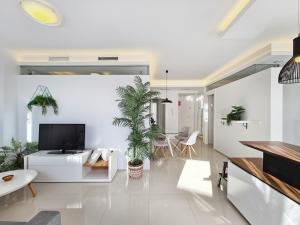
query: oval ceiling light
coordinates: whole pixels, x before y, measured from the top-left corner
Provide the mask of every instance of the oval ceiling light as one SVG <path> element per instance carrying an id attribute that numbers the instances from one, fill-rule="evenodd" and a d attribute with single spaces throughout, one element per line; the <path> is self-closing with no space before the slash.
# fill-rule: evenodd
<path id="1" fill-rule="evenodd" d="M 40 0 L 20 0 L 20 5 L 24 12 L 29 16 L 35 21 L 41 24 L 51 26 L 57 26 L 61 24 L 62 18 L 61 16 L 56 9 L 47 2 Z"/>

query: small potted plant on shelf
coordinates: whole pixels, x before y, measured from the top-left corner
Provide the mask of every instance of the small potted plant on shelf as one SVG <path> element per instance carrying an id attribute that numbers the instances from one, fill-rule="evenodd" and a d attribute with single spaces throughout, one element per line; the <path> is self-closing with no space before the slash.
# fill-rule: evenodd
<path id="1" fill-rule="evenodd" d="M 130 128 L 130 133 L 127 140 L 129 141 L 127 153 L 129 160 L 128 165 L 129 177 L 134 178 L 140 178 L 143 174 L 143 160 L 151 157 L 151 150 L 152 142 L 158 135 L 160 130 L 158 126 L 154 124 L 150 124 L 150 108 L 151 100 L 159 95 L 159 93 L 154 91 L 150 91 L 150 82 L 143 83 L 142 79 L 137 75 L 134 80 L 135 87 L 128 85 L 125 87 L 118 87 L 117 92 L 120 98 L 118 105 L 121 111 L 122 117 L 118 118 L 114 118 L 113 125 L 118 126 L 126 127 Z M 145 125 L 149 123 L 149 128 Z"/>
<path id="2" fill-rule="evenodd" d="M 56 100 L 51 96 L 36 95 L 27 105 L 27 108 L 31 111 L 33 107 L 34 106 L 41 107 L 42 109 L 42 115 L 46 115 L 48 110 L 47 109 L 48 107 L 52 107 L 55 114 L 58 114 L 58 106 Z"/>
<path id="3" fill-rule="evenodd" d="M 242 116 L 245 112 L 246 111 L 244 107 L 240 106 L 232 106 L 232 111 L 228 114 L 227 114 L 226 118 L 221 118 L 227 121 L 226 122 L 228 126 L 232 124 L 230 123 L 233 121 L 240 121 L 242 118 Z"/>

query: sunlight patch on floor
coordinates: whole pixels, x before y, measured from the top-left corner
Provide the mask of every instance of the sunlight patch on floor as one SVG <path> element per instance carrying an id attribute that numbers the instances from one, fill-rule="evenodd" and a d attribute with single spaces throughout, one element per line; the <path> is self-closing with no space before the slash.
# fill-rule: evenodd
<path id="1" fill-rule="evenodd" d="M 213 197 L 212 187 L 212 183 L 210 179 L 211 173 L 210 161 L 190 160 L 186 160 L 185 164 L 179 179 L 177 186 L 179 189 L 187 191 L 192 192 L 209 197 Z"/>

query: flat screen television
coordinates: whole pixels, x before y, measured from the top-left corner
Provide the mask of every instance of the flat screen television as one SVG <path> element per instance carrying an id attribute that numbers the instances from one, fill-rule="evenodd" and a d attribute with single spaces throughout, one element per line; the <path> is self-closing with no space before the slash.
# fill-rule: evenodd
<path id="1" fill-rule="evenodd" d="M 73 150 L 85 150 L 85 124 L 39 124 L 39 150 L 62 150 L 62 152 Z"/>

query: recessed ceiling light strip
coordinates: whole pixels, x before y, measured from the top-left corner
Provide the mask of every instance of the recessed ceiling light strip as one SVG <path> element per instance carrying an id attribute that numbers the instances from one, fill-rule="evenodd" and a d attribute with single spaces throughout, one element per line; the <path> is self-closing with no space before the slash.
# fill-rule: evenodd
<path id="1" fill-rule="evenodd" d="M 236 4 L 235 4 L 223 19 L 219 25 L 218 29 L 219 31 L 219 32 L 223 33 L 231 27 L 232 25 L 238 18 L 254 1 L 255 0 L 237 0 Z"/>

